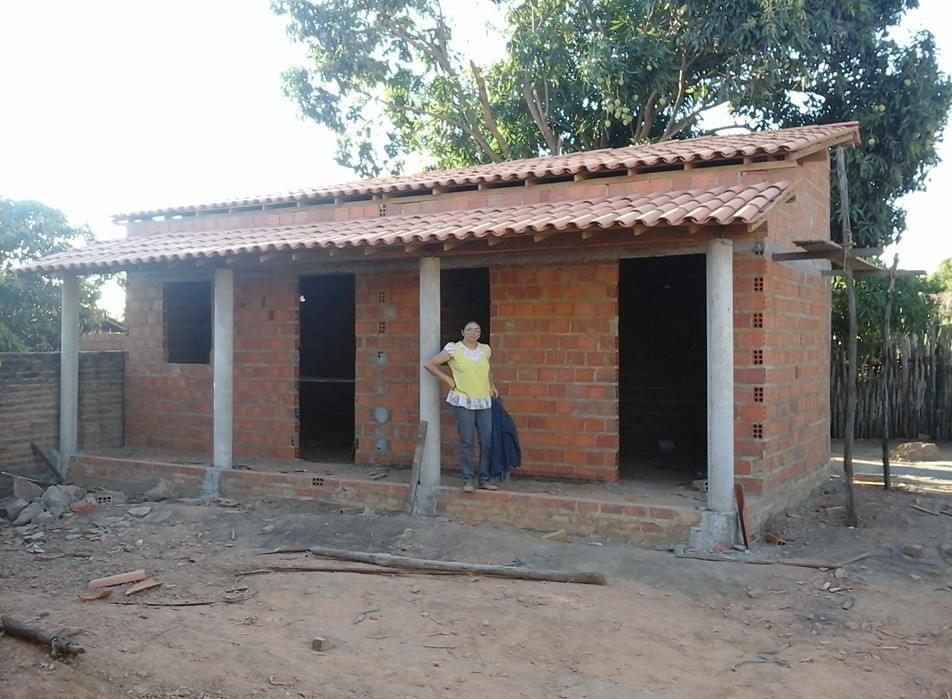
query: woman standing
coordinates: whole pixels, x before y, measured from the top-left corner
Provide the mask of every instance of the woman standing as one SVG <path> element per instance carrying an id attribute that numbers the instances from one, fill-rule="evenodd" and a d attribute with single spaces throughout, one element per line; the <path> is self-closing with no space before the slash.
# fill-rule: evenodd
<path id="1" fill-rule="evenodd" d="M 497 486 L 490 482 L 489 464 L 492 430 L 492 398 L 499 396 L 492 381 L 489 360 L 492 352 L 488 345 L 479 343 L 481 329 L 478 323 L 471 321 L 464 326 L 462 341 L 447 343 L 441 352 L 426 363 L 425 368 L 432 375 L 447 385 L 449 390 L 446 400 L 452 407 L 459 434 L 459 455 L 465 493 L 473 492 L 476 484 L 480 489 L 498 490 Z M 475 433 L 479 434 L 480 452 L 478 477 L 474 470 L 473 457 Z M 440 366 L 448 364 L 452 375 L 448 375 Z"/>

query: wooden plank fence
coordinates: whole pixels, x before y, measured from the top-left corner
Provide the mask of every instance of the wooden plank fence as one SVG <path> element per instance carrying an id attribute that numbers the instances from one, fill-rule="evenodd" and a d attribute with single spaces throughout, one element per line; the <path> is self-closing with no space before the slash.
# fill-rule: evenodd
<path id="1" fill-rule="evenodd" d="M 897 337 L 891 346 L 890 405 L 889 425 L 890 437 L 914 439 L 927 434 L 932 441 L 952 440 L 952 328 L 946 326 L 918 337 Z M 882 361 L 869 359 L 864 362 L 861 358 L 857 379 L 856 438 L 877 438 L 881 436 L 882 414 Z M 847 364 L 845 348 L 833 348 L 831 366 L 831 433 L 833 438 L 842 438 L 845 423 L 846 403 L 845 387 Z"/>

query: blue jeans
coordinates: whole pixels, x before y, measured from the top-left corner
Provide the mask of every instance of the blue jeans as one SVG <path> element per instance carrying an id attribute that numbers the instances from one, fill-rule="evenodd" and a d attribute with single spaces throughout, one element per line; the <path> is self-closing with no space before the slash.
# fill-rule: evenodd
<path id="1" fill-rule="evenodd" d="M 475 431 L 479 434 L 480 453 L 478 482 L 481 484 L 490 481 L 489 471 L 492 425 L 492 410 L 488 408 L 480 410 L 471 410 L 457 406 L 452 406 L 459 434 L 459 454 L 462 476 L 464 483 L 472 483 L 475 479 L 473 458 Z"/>

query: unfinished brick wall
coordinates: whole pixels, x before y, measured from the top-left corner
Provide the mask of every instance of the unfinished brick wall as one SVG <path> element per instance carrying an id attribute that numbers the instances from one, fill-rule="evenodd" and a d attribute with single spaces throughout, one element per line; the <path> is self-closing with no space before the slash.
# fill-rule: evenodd
<path id="1" fill-rule="evenodd" d="M 770 216 L 768 240 L 754 251 L 738 250 L 734 262 L 735 340 L 735 473 L 749 495 L 764 495 L 768 504 L 757 507 L 759 520 L 805 496 L 824 479 L 829 458 L 829 351 L 830 306 L 829 283 L 820 273 L 828 264 L 813 262 L 772 262 L 768 257 L 773 250 L 793 250 L 793 240 L 829 238 L 829 199 L 828 158 L 825 151 L 808 157 L 795 171 L 782 170 L 787 179 L 797 179 L 796 199 L 777 208 Z"/>
<path id="2" fill-rule="evenodd" d="M 737 476 L 751 495 L 765 494 L 779 502 L 803 491 L 826 462 L 826 397 L 819 384 L 826 376 L 829 303 L 825 284 L 814 267 L 775 264 L 750 249 L 750 238 L 768 236 L 767 245 L 789 250 L 793 240 L 826 236 L 829 207 L 828 156 L 821 151 L 798 163 L 741 164 L 621 177 L 368 201 L 339 201 L 284 211 L 251 212 L 129 224 L 130 236 L 179 230 L 205 230 L 399 215 L 786 179 L 798 182 L 796 199 L 773 210 L 768 229 L 739 235 L 735 255 L 735 440 Z M 617 261 L 512 265 L 502 256 L 482 262 L 490 267 L 494 374 L 520 430 L 524 452 L 523 474 L 609 480 L 618 478 Z M 356 273 L 356 463 L 364 464 L 411 462 L 418 423 L 418 278 L 410 266 Z M 236 410 L 236 453 L 252 456 L 292 456 L 298 427 L 295 406 L 297 361 L 296 282 L 293 275 L 261 267 L 256 281 L 236 273 L 236 294 L 249 305 L 236 311 L 236 391 L 243 395 Z M 154 328 L 130 340 L 130 401 L 137 428 L 135 438 L 154 446 L 210 452 L 211 402 L 210 366 L 173 369 L 154 360 L 161 351 L 161 290 L 134 290 L 130 280 L 130 299 L 140 301 L 140 321 Z M 652 232 L 635 240 L 617 238 L 627 250 L 702 244 L 707 233 L 686 236 Z M 456 435 L 448 407 L 443 409 L 443 467 L 456 470 Z M 178 421 L 170 426 L 162 418 L 172 411 Z"/>
<path id="3" fill-rule="evenodd" d="M 80 351 L 125 351 L 126 347 L 127 333 L 103 333 L 94 333 L 82 334 L 80 337 Z"/>
<path id="4" fill-rule="evenodd" d="M 46 449 L 59 447 L 59 392 L 60 370 L 59 353 L 1 353 L 0 359 L 0 470 L 27 474 L 44 471 L 37 463 L 30 447 L 31 441 Z M 79 364 L 79 449 L 90 449 L 123 446 L 123 391 L 125 356 L 123 352 L 81 352 Z"/>
<path id="5" fill-rule="evenodd" d="M 285 275 L 235 273 L 234 403 L 235 457 L 255 457 L 291 459 L 298 455 L 299 289 L 297 277 Z"/>
<path id="6" fill-rule="evenodd" d="M 774 322 L 767 314 L 766 260 L 763 255 L 742 248 L 735 250 L 733 263 L 734 327 L 735 433 L 734 437 L 735 459 L 735 476 L 750 496 L 763 493 L 763 468 L 764 442 L 762 437 L 766 413 L 765 405 L 766 387 L 766 327 Z"/>
<path id="7" fill-rule="evenodd" d="M 129 273 L 127 284 L 126 319 L 128 330 L 127 348 L 128 358 L 126 377 L 126 437 L 128 445 L 191 453 L 210 453 L 212 426 L 212 366 L 208 364 L 169 364 L 166 360 L 164 345 L 163 292 L 164 278 L 158 275 Z M 193 279 L 204 278 L 196 275 Z"/>
<path id="8" fill-rule="evenodd" d="M 361 272 L 356 275 L 356 418 L 355 431 L 357 442 L 355 462 L 361 464 L 411 463 L 413 457 L 419 422 L 419 401 L 418 394 L 420 363 L 419 350 L 419 278 L 417 272 L 407 269 L 402 271 L 382 272 Z"/>
<path id="9" fill-rule="evenodd" d="M 298 295 L 296 278 L 275 275 L 259 276 L 235 273 L 235 372 L 234 376 L 235 418 L 235 457 L 295 458 L 297 451 Z M 129 354 L 126 389 L 127 397 L 127 438 L 128 444 L 186 453 L 211 454 L 213 364 L 168 364 L 164 350 L 163 289 L 168 279 L 155 275 L 129 275 L 126 315 L 129 328 Z"/>
<path id="10" fill-rule="evenodd" d="M 520 432 L 523 460 L 521 474 L 608 480 L 617 480 L 618 427 L 617 260 L 584 263 L 490 267 L 494 377 Z"/>

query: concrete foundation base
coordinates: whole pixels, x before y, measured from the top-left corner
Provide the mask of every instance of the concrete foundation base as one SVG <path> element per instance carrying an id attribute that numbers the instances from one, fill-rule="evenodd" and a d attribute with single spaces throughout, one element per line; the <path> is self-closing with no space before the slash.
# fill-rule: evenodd
<path id="1" fill-rule="evenodd" d="M 437 515 L 437 499 L 438 487 L 427 486 L 421 483 L 417 486 L 416 495 L 416 500 L 414 504 L 412 514 L 419 516 L 432 517 Z"/>
<path id="2" fill-rule="evenodd" d="M 202 497 L 209 500 L 214 499 L 221 496 L 221 481 L 223 469 L 211 468 L 207 468 L 204 480 L 202 484 Z"/>
<path id="3" fill-rule="evenodd" d="M 727 513 L 705 510 L 701 513 L 701 521 L 699 525 L 691 528 L 689 538 L 689 547 L 698 551 L 710 552 L 721 546 L 732 547 L 737 541 L 737 513 Z"/>

